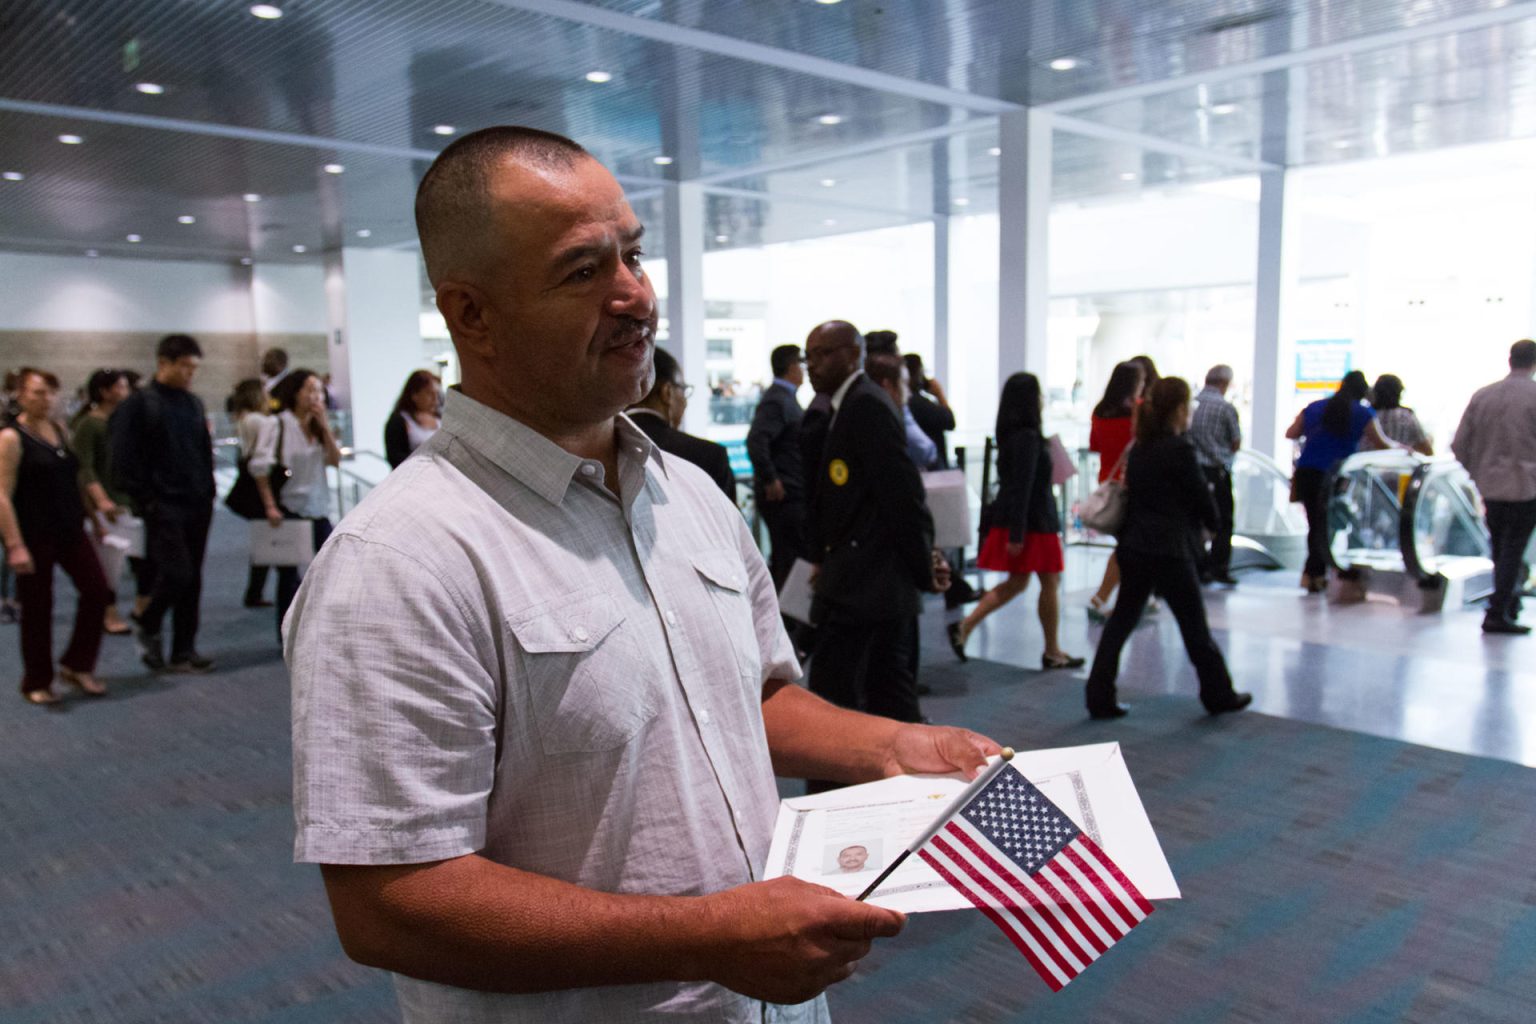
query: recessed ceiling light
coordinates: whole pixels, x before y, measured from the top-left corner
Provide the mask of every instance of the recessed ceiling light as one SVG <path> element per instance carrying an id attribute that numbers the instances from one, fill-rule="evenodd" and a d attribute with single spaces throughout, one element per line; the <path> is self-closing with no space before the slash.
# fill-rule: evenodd
<path id="1" fill-rule="evenodd" d="M 653 164 L 660 166 L 666 166 L 671 165 L 674 161 L 673 157 L 665 155 L 660 155 L 653 158 Z"/>
<path id="2" fill-rule="evenodd" d="M 837 179 L 833 178 L 824 178 L 820 180 L 820 186 L 830 188 L 837 186 Z"/>
<path id="3" fill-rule="evenodd" d="M 132 243 L 139 243 L 142 237 L 138 234 L 132 234 L 132 233 L 125 236 L 127 242 Z"/>
<path id="4" fill-rule="evenodd" d="M 5 171 L 0 177 L 7 181 L 19 182 L 25 179 L 24 173 L 17 171 Z"/>
<path id="5" fill-rule="evenodd" d="M 356 236 L 360 238 L 370 238 L 372 233 L 370 229 L 363 228 L 356 231 Z"/>
<path id="6" fill-rule="evenodd" d="M 998 157 L 1001 155 L 1001 147 L 990 147 L 987 152 L 989 156 Z"/>
<path id="7" fill-rule="evenodd" d="M 723 244 L 729 242 L 729 236 L 724 234 L 717 234 L 714 238 L 715 242 Z"/>
<path id="8" fill-rule="evenodd" d="M 1129 182 L 1137 180 L 1138 174 L 1134 172 L 1126 171 L 1128 172 L 1122 172 L 1119 176 L 1120 180 Z"/>
<path id="9" fill-rule="evenodd" d="M 1230 102 L 1226 102 L 1213 105 L 1210 109 L 1212 114 L 1219 115 L 1228 115 L 1234 113 L 1238 110 L 1238 104 Z"/>
<path id="10" fill-rule="evenodd" d="M 1068 57 L 1062 57 L 1051 60 L 1049 63 L 1050 70 L 1061 72 L 1071 71 L 1079 66 L 1079 62 L 1076 58 Z"/>
<path id="11" fill-rule="evenodd" d="M 599 70 L 595 70 L 585 74 L 585 79 L 589 82 L 596 84 L 603 84 L 612 80 L 613 76 L 610 72 Z"/>
<path id="12" fill-rule="evenodd" d="M 250 266 L 253 264 L 253 260 L 249 257 L 241 257 L 239 263 L 243 266 Z"/>
<path id="13" fill-rule="evenodd" d="M 151 82 L 140 82 L 135 84 L 134 88 L 139 92 L 148 95 L 162 95 L 165 91 L 164 86 Z"/>
<path id="14" fill-rule="evenodd" d="M 327 173 L 337 175 L 342 174 L 345 170 L 345 166 L 338 163 L 327 163 L 322 169 Z"/>
<path id="15" fill-rule="evenodd" d="M 953 204 L 958 207 L 964 207 L 969 205 L 971 201 L 968 197 L 957 197 L 953 200 Z"/>
<path id="16" fill-rule="evenodd" d="M 822 222 L 824 226 L 833 226 L 837 225 L 838 221 L 834 218 L 825 218 Z"/>
<path id="17" fill-rule="evenodd" d="M 296 244 L 291 247 L 293 252 L 301 254 L 307 252 L 307 246 L 300 244 Z"/>
<path id="18" fill-rule="evenodd" d="M 196 217 L 192 215 L 180 215 L 177 219 L 179 224 L 190 225 L 196 223 Z"/>
<path id="19" fill-rule="evenodd" d="M 249 8 L 249 13 L 260 19 L 267 20 L 275 20 L 283 17 L 283 11 L 279 7 L 269 4 L 256 4 Z"/>
<path id="20" fill-rule="evenodd" d="M 821 115 L 816 118 L 817 123 L 826 126 L 834 126 L 842 123 L 843 117 L 837 114 L 830 113 Z"/>
<path id="21" fill-rule="evenodd" d="M 262 198 L 260 194 L 252 192 L 242 194 L 243 201 L 250 203 L 254 203 L 259 202 Z"/>
<path id="22" fill-rule="evenodd" d="M 84 140 L 81 136 L 74 134 L 62 134 L 58 136 L 58 142 L 68 145 L 77 145 L 82 144 Z"/>
<path id="23" fill-rule="evenodd" d="M 454 134 L 456 130 L 454 126 L 446 124 L 437 124 L 432 129 L 433 133 L 442 136 L 449 136 Z"/>
<path id="24" fill-rule="evenodd" d="M 834 5 L 841 2 L 841 0 L 816 0 L 817 3 L 824 5 Z"/>
<path id="25" fill-rule="evenodd" d="M 85 251 L 85 255 L 89 258 L 95 258 L 99 257 L 99 251 L 95 249 L 89 249 Z"/>

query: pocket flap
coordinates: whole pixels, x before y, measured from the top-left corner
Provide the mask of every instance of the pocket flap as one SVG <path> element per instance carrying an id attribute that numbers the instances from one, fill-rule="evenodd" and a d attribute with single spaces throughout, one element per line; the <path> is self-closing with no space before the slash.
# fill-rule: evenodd
<path id="1" fill-rule="evenodd" d="M 691 555 L 692 563 L 697 571 L 710 582 L 724 589 L 739 593 L 744 592 L 746 581 L 746 571 L 739 557 L 723 551 L 706 551 Z"/>
<path id="2" fill-rule="evenodd" d="M 529 653 L 578 653 L 592 650 L 623 621 L 624 615 L 609 595 L 601 592 L 591 592 L 549 602 L 515 613 L 508 617 L 507 623 L 522 648 Z"/>

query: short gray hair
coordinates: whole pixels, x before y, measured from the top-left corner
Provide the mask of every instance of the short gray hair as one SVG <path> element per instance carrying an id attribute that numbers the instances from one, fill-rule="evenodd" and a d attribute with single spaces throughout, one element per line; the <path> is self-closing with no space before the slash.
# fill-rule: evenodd
<path id="1" fill-rule="evenodd" d="M 1209 369 L 1205 378 L 1205 384 L 1211 386 L 1219 386 L 1231 383 L 1234 377 L 1233 369 L 1229 365 L 1223 364 L 1217 364 Z"/>

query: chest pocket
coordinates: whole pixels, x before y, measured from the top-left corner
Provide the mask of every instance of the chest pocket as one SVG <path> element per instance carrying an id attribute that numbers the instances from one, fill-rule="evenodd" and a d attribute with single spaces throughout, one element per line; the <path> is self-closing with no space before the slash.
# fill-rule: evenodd
<path id="1" fill-rule="evenodd" d="M 657 714 L 658 706 L 649 673 L 640 670 L 642 663 L 634 639 L 623 629 L 624 615 L 608 593 L 588 591 L 510 615 L 507 623 L 519 649 L 525 677 L 525 688 L 542 749 L 548 755 L 610 751 L 626 745 Z"/>
<path id="2" fill-rule="evenodd" d="M 709 595 L 721 627 L 721 643 L 708 646 L 723 658 L 729 650 L 732 665 L 709 665 L 710 670 L 722 672 L 734 666 L 742 681 L 754 688 L 761 686 L 762 665 L 751 601 L 746 591 L 746 570 L 737 554 L 721 551 L 705 551 L 691 556 L 691 561 Z"/>

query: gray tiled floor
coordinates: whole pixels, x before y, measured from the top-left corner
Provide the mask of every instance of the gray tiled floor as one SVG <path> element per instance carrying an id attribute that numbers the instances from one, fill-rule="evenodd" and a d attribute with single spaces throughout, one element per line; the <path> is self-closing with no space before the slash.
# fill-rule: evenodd
<path id="1" fill-rule="evenodd" d="M 1238 687 L 1255 693 L 1254 709 L 1271 714 L 1464 753 L 1536 765 L 1536 638 L 1486 637 L 1480 631 L 1481 609 L 1476 606 L 1427 615 L 1374 595 L 1363 604 L 1343 605 L 1302 593 L 1290 572 L 1243 572 L 1237 589 L 1208 588 L 1207 611 Z M 1123 698 L 1133 703 L 1139 694 L 1187 693 L 1193 700 L 1195 684 L 1171 615 L 1146 616 L 1123 656 L 1120 684 Z M 1038 671 L 1042 643 L 1036 618 L 1034 587 L 983 623 L 967 645 L 970 655 Z M 1063 646 L 1090 659 L 1100 630 L 1090 625 L 1083 609 L 1098 580 L 1105 555 L 1101 549 L 1069 548 L 1062 628 Z M 925 644 L 945 645 L 934 616 L 927 616 Z"/>

